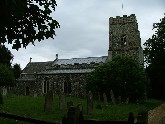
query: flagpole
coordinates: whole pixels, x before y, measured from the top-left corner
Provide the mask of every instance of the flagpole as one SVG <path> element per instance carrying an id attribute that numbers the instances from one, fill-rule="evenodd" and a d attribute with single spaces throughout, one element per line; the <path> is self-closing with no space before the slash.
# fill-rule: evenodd
<path id="1" fill-rule="evenodd" d="M 123 14 L 123 0 L 122 1 L 122 16 Z"/>

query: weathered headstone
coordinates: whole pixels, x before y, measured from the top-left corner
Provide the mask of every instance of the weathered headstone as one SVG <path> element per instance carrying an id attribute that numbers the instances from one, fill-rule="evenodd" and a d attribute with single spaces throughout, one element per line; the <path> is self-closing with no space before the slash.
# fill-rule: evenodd
<path id="1" fill-rule="evenodd" d="M 87 110 L 88 114 L 92 114 L 93 112 L 93 95 L 91 91 L 89 91 L 89 93 L 87 95 Z"/>
<path id="2" fill-rule="evenodd" d="M 34 91 L 34 97 L 37 97 L 37 93 L 38 92 Z"/>
<path id="3" fill-rule="evenodd" d="M 53 91 L 51 90 L 46 94 L 45 98 L 44 111 L 47 112 L 52 110 L 53 104 Z"/>
<path id="4" fill-rule="evenodd" d="M 142 124 L 148 124 L 148 112 L 146 111 L 140 111 L 142 112 L 138 112 L 137 123 Z"/>
<path id="5" fill-rule="evenodd" d="M 108 104 L 107 97 L 105 93 L 103 93 L 104 105 L 104 106 L 108 106 Z"/>
<path id="6" fill-rule="evenodd" d="M 129 124 L 134 124 L 134 115 L 131 111 L 129 114 L 128 121 Z"/>
<path id="7" fill-rule="evenodd" d="M 72 105 L 73 107 L 73 102 L 72 101 L 68 101 L 70 102 L 67 102 L 67 106 L 68 110 Z"/>
<path id="8" fill-rule="evenodd" d="M 65 107 L 65 95 L 62 93 L 59 97 L 59 103 L 60 109 L 64 109 Z"/>
<path id="9" fill-rule="evenodd" d="M 113 104 L 116 104 L 116 101 L 114 95 L 113 90 L 110 91 L 111 99 Z"/>
<path id="10" fill-rule="evenodd" d="M 83 107 L 81 103 L 80 102 L 77 106 L 81 112 L 82 110 L 83 112 Z"/>

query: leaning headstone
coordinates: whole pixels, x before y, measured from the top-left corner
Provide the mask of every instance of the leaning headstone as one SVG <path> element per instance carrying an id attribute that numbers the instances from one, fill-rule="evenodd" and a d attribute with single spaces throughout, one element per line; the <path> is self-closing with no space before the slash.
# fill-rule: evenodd
<path id="1" fill-rule="evenodd" d="M 93 112 L 93 95 L 91 91 L 89 91 L 89 93 L 87 95 L 87 110 L 88 114 L 92 114 Z"/>
<path id="2" fill-rule="evenodd" d="M 113 104 L 116 104 L 116 101 L 114 95 L 113 90 L 110 91 L 111 99 Z"/>
<path id="3" fill-rule="evenodd" d="M 72 105 L 73 107 L 73 102 L 72 101 L 68 101 L 70 102 L 67 102 L 67 106 L 68 110 Z"/>
<path id="4" fill-rule="evenodd" d="M 64 109 L 65 107 L 65 95 L 62 93 L 59 97 L 59 103 L 60 109 Z"/>
<path id="5" fill-rule="evenodd" d="M 53 91 L 52 90 L 50 91 L 46 94 L 45 98 L 44 111 L 47 112 L 52 110 L 53 104 Z"/>
<path id="6" fill-rule="evenodd" d="M 107 97 L 105 93 L 103 93 L 104 105 L 107 106 L 108 106 L 108 104 Z"/>

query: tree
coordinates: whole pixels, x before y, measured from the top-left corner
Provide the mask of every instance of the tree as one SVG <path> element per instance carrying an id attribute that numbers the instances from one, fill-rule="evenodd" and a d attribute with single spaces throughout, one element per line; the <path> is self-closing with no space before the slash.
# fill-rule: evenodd
<path id="1" fill-rule="evenodd" d="M 12 70 L 5 65 L 4 64 L 0 64 L 0 86 L 14 86 L 15 84 L 15 78 L 13 73 Z"/>
<path id="2" fill-rule="evenodd" d="M 55 11 L 55 6 L 57 6 L 56 1 L 54 0 L 1 0 L 0 3 L 0 18 L 1 16 L 0 23 L 0 43 L 4 43 L 6 42 L 13 45 L 13 49 L 17 49 L 21 48 L 21 45 L 26 48 L 26 46 L 30 43 L 34 44 L 34 41 L 38 40 L 39 41 L 50 38 L 53 38 L 55 34 L 55 28 L 56 28 L 60 27 L 59 23 L 51 17 L 52 10 L 53 11 Z"/>
<path id="3" fill-rule="evenodd" d="M 5 46 L 0 44 L 0 59 L 1 57 L 0 62 L 2 64 L 8 65 L 6 66 L 11 67 L 11 61 L 13 60 L 13 56 L 11 52 L 10 53 L 10 49 L 9 51 Z"/>
<path id="4" fill-rule="evenodd" d="M 3 104 L 2 89 L 2 87 L 6 86 L 4 87 L 14 86 L 15 84 L 15 78 L 12 70 L 4 64 L 1 64 L 0 62 L 0 104 Z"/>
<path id="5" fill-rule="evenodd" d="M 20 64 L 16 64 L 18 63 L 14 64 L 12 70 L 13 68 L 13 72 L 16 79 L 18 79 L 19 78 L 21 73 L 21 69 Z"/>
<path id="6" fill-rule="evenodd" d="M 145 59 L 148 66 L 146 69 L 147 72 L 150 78 L 151 85 L 152 89 L 152 97 L 157 98 L 165 99 L 164 91 L 165 87 L 165 76 L 164 78 L 165 72 L 165 37 L 165 17 L 161 19 L 159 23 L 155 23 L 153 26 L 153 29 L 155 29 L 155 34 L 152 35 L 152 38 L 149 38 L 144 44 L 145 47 L 144 52 Z"/>
<path id="7" fill-rule="evenodd" d="M 149 84 L 148 83 L 146 74 L 142 66 L 133 59 L 129 57 L 125 56 L 121 57 L 118 56 L 111 61 L 102 65 L 97 67 L 87 78 L 87 90 L 91 90 L 94 94 L 98 94 L 98 92 L 102 94 L 104 91 L 106 94 L 110 94 L 110 90 L 114 90 L 113 91 L 116 97 L 121 96 L 123 101 L 124 101 L 128 98 L 129 98 L 131 102 L 135 102 L 138 100 L 143 100 L 148 89 Z"/>

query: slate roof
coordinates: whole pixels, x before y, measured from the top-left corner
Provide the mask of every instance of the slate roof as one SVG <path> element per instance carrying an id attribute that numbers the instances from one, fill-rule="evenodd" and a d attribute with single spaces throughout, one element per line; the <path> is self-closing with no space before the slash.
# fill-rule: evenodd
<path id="1" fill-rule="evenodd" d="M 93 71 L 95 69 L 63 69 L 59 70 L 52 70 L 44 71 L 38 74 L 76 74 L 79 73 L 77 74 L 84 73 L 89 73 Z"/>
<path id="2" fill-rule="evenodd" d="M 93 57 L 83 58 L 79 58 L 65 59 L 59 59 L 55 60 L 52 64 L 52 66 L 56 65 L 60 65 L 64 64 L 65 65 L 69 64 L 74 65 L 75 63 L 82 64 L 84 63 L 89 64 L 92 62 L 95 63 L 105 63 L 107 59 L 107 56 L 104 56 L 100 57 Z"/>
<path id="3" fill-rule="evenodd" d="M 49 67 L 52 62 L 29 62 L 25 68 L 23 69 L 23 73 L 29 73 L 40 72 L 44 70 L 46 70 L 46 68 L 48 65 Z"/>
<path id="4" fill-rule="evenodd" d="M 24 76 L 18 79 L 18 81 L 35 81 L 36 79 L 34 75 L 24 75 Z"/>
<path id="5" fill-rule="evenodd" d="M 100 57 L 96 57 L 80 58 L 64 59 L 57 59 L 52 62 L 53 61 L 47 62 L 31 62 L 27 64 L 27 66 L 23 69 L 23 73 L 26 74 L 35 74 L 33 73 L 42 74 L 66 74 L 73 73 L 71 74 L 76 73 L 89 73 L 95 69 L 93 68 L 78 68 L 80 69 L 75 68 L 65 69 L 61 68 L 50 70 L 49 69 L 50 66 L 59 65 L 69 65 L 67 64 L 74 65 L 75 63 L 78 64 L 88 64 L 95 63 L 93 64 L 105 63 L 107 59 L 107 56 L 104 56 Z M 30 79 L 32 79 L 32 77 L 26 76 Z"/>

